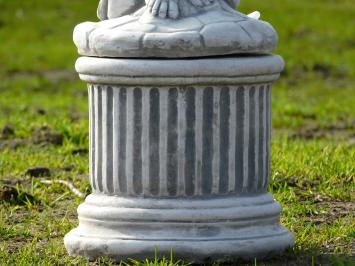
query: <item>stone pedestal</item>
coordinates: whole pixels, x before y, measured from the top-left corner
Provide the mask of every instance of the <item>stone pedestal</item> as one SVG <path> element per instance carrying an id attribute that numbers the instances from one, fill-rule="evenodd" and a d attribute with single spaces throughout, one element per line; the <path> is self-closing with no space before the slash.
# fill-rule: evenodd
<path id="1" fill-rule="evenodd" d="M 90 180 L 94 191 L 79 208 L 79 226 L 65 236 L 65 245 L 70 255 L 81 255 L 92 258 L 106 255 L 117 260 L 131 258 L 139 259 L 152 258 L 156 249 L 159 255 L 168 256 L 172 248 L 175 257 L 197 261 L 209 259 L 222 259 L 263 257 L 271 253 L 279 252 L 292 245 L 293 239 L 290 233 L 279 224 L 280 206 L 267 191 L 270 169 L 271 95 L 271 83 L 278 78 L 284 62 L 279 56 L 267 55 L 254 55 L 191 59 L 131 59 L 83 57 L 78 60 L 76 66 L 81 78 L 89 84 L 90 119 Z"/>

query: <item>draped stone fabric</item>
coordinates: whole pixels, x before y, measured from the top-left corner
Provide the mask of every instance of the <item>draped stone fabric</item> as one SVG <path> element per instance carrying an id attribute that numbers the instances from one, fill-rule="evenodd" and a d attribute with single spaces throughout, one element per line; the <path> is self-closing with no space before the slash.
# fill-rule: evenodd
<path id="1" fill-rule="evenodd" d="M 131 14 L 146 5 L 149 10 L 153 15 L 163 17 L 174 18 L 178 18 L 181 11 L 186 15 L 194 12 L 198 12 L 198 10 L 204 7 L 212 4 L 217 1 L 224 1 L 233 8 L 234 8 L 239 4 L 240 0 L 100 0 L 98 11 L 98 16 L 101 20 L 105 20 L 119 17 Z"/>

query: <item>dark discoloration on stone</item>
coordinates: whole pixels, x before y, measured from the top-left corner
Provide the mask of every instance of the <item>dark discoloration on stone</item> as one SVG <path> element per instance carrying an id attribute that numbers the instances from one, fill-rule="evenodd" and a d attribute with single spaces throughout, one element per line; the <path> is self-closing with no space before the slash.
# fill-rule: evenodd
<path id="1" fill-rule="evenodd" d="M 134 95 L 134 141 L 133 154 L 134 158 L 133 165 L 134 165 L 133 170 L 133 183 L 136 193 L 138 194 L 142 193 L 142 148 L 141 150 L 142 140 L 142 92 L 140 88 L 135 88 L 133 93 Z"/>
<path id="2" fill-rule="evenodd" d="M 119 125 L 120 129 L 119 150 L 119 183 L 120 191 L 123 193 L 127 191 L 126 169 L 126 144 L 127 138 L 126 134 L 127 124 L 127 92 L 125 88 L 121 88 L 119 94 L 119 104 L 120 102 L 119 111 Z"/>
<path id="3" fill-rule="evenodd" d="M 226 193 L 228 189 L 229 177 L 228 173 L 229 155 L 229 132 L 230 124 L 229 126 L 230 110 L 230 90 L 228 87 L 224 87 L 221 91 L 220 101 L 219 106 L 220 104 L 220 126 L 219 124 L 220 130 L 220 163 L 219 176 L 220 174 L 219 191 L 221 193 Z"/>
<path id="4" fill-rule="evenodd" d="M 98 96 L 96 109 L 97 115 L 96 127 L 98 128 L 98 134 L 97 139 L 98 145 L 98 149 L 96 153 L 99 162 L 103 161 L 102 160 L 102 87 L 97 87 L 96 90 L 97 90 L 97 94 Z M 96 178 L 97 182 L 96 184 L 99 191 L 103 191 L 102 180 L 102 164 L 100 163 L 98 164 L 97 165 L 97 171 L 95 172 Z"/>
<path id="5" fill-rule="evenodd" d="M 203 175 L 202 184 L 202 190 L 203 194 L 210 194 L 212 186 L 212 171 L 213 149 L 213 97 L 214 91 L 213 93 L 213 88 L 205 88 L 203 95 L 203 136 L 201 136 L 203 141 L 202 165 L 202 177 Z"/>
<path id="6" fill-rule="evenodd" d="M 248 192 L 255 191 L 255 184 L 256 180 L 255 171 L 255 159 L 256 155 L 255 150 L 256 137 L 255 133 L 256 129 L 255 121 L 255 110 L 256 106 L 255 95 L 256 91 L 255 87 L 252 87 L 249 91 L 249 124 L 249 142 L 248 163 Z"/>
<path id="7" fill-rule="evenodd" d="M 107 158 L 107 166 L 106 170 L 107 182 L 106 188 L 107 188 L 109 193 L 113 193 L 113 146 L 110 140 L 112 140 L 113 136 L 113 112 L 112 114 L 113 106 L 113 90 L 111 87 L 107 87 L 106 90 L 107 104 L 106 108 L 107 112 L 107 123 L 106 125 L 107 129 L 106 134 L 107 134 L 106 138 L 107 142 L 106 150 L 108 155 Z"/>
<path id="8" fill-rule="evenodd" d="M 259 128 L 260 126 L 259 135 L 259 140 L 258 161 L 258 165 L 259 171 L 257 188 L 260 190 L 262 186 L 262 184 L 264 173 L 263 167 L 264 163 L 264 147 L 265 143 L 264 132 L 265 128 L 264 123 L 264 114 L 265 110 L 264 101 L 265 89 L 262 85 L 259 89 L 259 100 L 258 98 L 259 106 Z"/>
<path id="9" fill-rule="evenodd" d="M 266 174 L 266 180 L 269 180 L 270 172 L 270 159 L 271 133 L 271 87 L 269 84 L 266 88 L 266 99 L 267 97 L 266 104 L 266 108 L 267 116 L 266 116 L 268 121 L 266 124 L 266 149 L 266 171 L 265 176 Z M 265 191 L 267 188 L 268 182 L 266 182 L 264 188 Z"/>
<path id="10" fill-rule="evenodd" d="M 177 191 L 177 154 L 176 156 L 177 150 L 177 129 L 178 109 L 177 105 L 178 91 L 175 87 L 169 90 L 168 113 L 168 130 L 167 163 L 167 181 L 168 191 L 169 195 L 176 195 Z"/>
<path id="11" fill-rule="evenodd" d="M 194 88 L 188 88 L 186 92 L 186 133 L 185 148 L 186 146 L 185 153 L 186 161 L 185 170 L 185 174 L 186 194 L 190 196 L 194 194 L 195 176 L 196 178 L 195 171 L 195 154 L 196 150 L 195 137 L 195 122 L 196 118 L 195 111 L 195 97 L 196 93 Z"/>
<path id="12" fill-rule="evenodd" d="M 91 171 L 90 176 L 91 180 L 91 184 L 94 190 L 97 188 L 96 181 L 94 177 L 95 176 L 96 162 L 95 164 L 96 148 L 96 140 L 95 136 L 96 132 L 95 133 L 96 124 L 95 113 L 97 108 L 94 99 L 94 94 L 95 86 L 91 85 L 88 86 L 88 92 L 90 97 L 89 106 L 90 110 L 91 108 L 90 116 L 91 114 L 90 121 L 90 139 L 91 167 Z"/>
<path id="13" fill-rule="evenodd" d="M 236 153 L 235 158 L 236 178 L 235 189 L 238 193 L 242 191 L 243 181 L 243 175 L 244 173 L 243 166 L 244 136 L 244 121 L 245 107 L 244 96 L 245 90 L 242 86 L 237 89 L 236 98 L 236 106 L 237 112 L 236 119 L 237 117 L 236 126 Z"/>
<path id="14" fill-rule="evenodd" d="M 149 129 L 150 149 L 150 156 L 149 181 L 150 191 L 153 195 L 157 195 L 159 192 L 159 131 L 160 119 L 159 106 L 160 102 L 158 89 L 152 89 L 150 92 L 150 125 Z"/>

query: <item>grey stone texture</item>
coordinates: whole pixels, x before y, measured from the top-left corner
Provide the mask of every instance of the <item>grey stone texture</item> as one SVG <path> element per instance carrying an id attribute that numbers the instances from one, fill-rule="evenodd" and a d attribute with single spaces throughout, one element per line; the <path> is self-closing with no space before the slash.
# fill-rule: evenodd
<path id="1" fill-rule="evenodd" d="M 170 60 L 160 59 L 117 59 L 84 57 L 77 60 L 76 68 L 83 80 L 89 83 L 90 121 L 90 181 L 94 191 L 79 208 L 79 226 L 65 236 L 65 245 L 70 255 L 80 255 L 92 258 L 107 256 L 118 260 L 130 258 L 153 258 L 155 249 L 162 255 L 169 255 L 172 248 L 176 258 L 190 259 L 200 263 L 209 259 L 223 259 L 263 257 L 272 252 L 280 252 L 293 244 L 293 236 L 279 224 L 280 206 L 267 191 L 270 169 L 271 105 L 271 82 L 277 79 L 284 65 L 280 56 L 269 56 L 210 58 Z"/>
<path id="2" fill-rule="evenodd" d="M 102 256 L 106 256 L 118 261 L 130 258 L 146 260 L 147 258 L 154 259 L 155 251 L 160 256 L 170 257 L 171 250 L 173 250 L 174 258 L 188 260 L 196 262 L 205 262 L 213 260 L 228 261 L 237 258 L 262 258 L 268 255 L 277 253 L 292 245 L 293 239 L 289 232 L 279 224 L 280 205 L 267 193 L 258 195 L 239 197 L 232 196 L 220 197 L 188 198 L 171 198 L 115 197 L 97 193 L 89 196 L 83 204 L 78 207 L 80 225 L 65 236 L 65 245 L 71 255 L 79 255 L 94 259 Z"/>
<path id="3" fill-rule="evenodd" d="M 74 29 L 74 41 L 82 57 L 77 60 L 76 69 L 82 80 L 88 83 L 90 127 L 90 182 L 94 192 L 78 207 L 79 225 L 65 236 L 65 245 L 70 255 L 81 255 L 93 259 L 105 255 L 116 260 L 154 258 L 156 250 L 159 256 L 169 256 L 172 249 L 175 258 L 197 262 L 212 260 L 230 260 L 236 258 L 261 258 L 273 253 L 278 253 L 293 245 L 293 235 L 279 223 L 281 207 L 267 191 L 270 172 L 271 100 L 272 82 L 278 79 L 285 64 L 280 56 L 269 55 L 277 46 L 277 34 L 270 24 L 258 20 L 260 14 L 255 12 L 247 16 L 233 10 L 240 0 L 101 0 L 97 14 L 103 20 L 97 23 L 85 22 Z"/>
<path id="4" fill-rule="evenodd" d="M 176 19 L 156 17 L 146 5 L 133 14 L 119 17 L 95 23 L 87 22 L 80 24 L 74 29 L 74 41 L 80 54 L 86 56 L 138 58 L 166 57 L 170 58 L 193 57 L 238 54 L 265 54 L 270 53 L 277 47 L 277 34 L 270 24 L 247 16 L 235 10 L 223 0 L 216 0 L 200 10 Z M 189 0 L 180 0 L 181 3 L 188 3 Z"/>
<path id="5" fill-rule="evenodd" d="M 143 7 L 145 3 L 144 0 L 100 0 L 99 5 L 97 12 L 98 17 L 102 20 L 105 20 L 120 17 L 122 16 L 131 14 L 138 10 L 139 8 Z"/>
<path id="6" fill-rule="evenodd" d="M 176 19 L 180 17 L 190 16 L 199 12 L 205 8 L 210 6 L 214 3 L 219 1 L 223 1 L 232 8 L 234 8 L 239 4 L 240 0 L 100 0 L 97 14 L 100 19 L 104 20 L 116 18 L 133 13 L 146 5 L 147 7 L 146 9 L 154 16 L 162 18 L 169 18 Z"/>
<path id="7" fill-rule="evenodd" d="M 271 84 L 218 86 L 176 86 L 155 88 L 149 87 L 89 85 L 91 133 L 91 183 L 94 191 L 117 196 L 190 196 L 254 193 L 265 193 L 267 185 L 270 161 L 270 104 Z"/>

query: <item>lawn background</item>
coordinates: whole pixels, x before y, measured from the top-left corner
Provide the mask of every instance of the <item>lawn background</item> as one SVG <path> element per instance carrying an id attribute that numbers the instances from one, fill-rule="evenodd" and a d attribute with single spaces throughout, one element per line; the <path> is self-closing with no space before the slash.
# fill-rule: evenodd
<path id="1" fill-rule="evenodd" d="M 89 263 L 85 259 L 68 257 L 63 246 L 63 236 L 77 224 L 76 208 L 82 200 L 60 184 L 46 185 L 41 183 L 39 178 L 31 177 L 26 170 L 39 166 L 48 168 L 51 174 L 45 178 L 53 180 L 62 179 L 71 181 L 84 193 L 91 191 L 87 180 L 88 170 L 88 125 L 86 85 L 77 78 L 73 66 L 78 55 L 71 39 L 74 25 L 87 20 L 95 20 L 97 0 L 0 0 L 0 130 L 0 238 L 0 265 L 85 265 Z M 268 21 L 278 30 L 280 43 L 276 52 L 285 58 L 286 68 L 273 90 L 273 127 L 271 191 L 283 206 L 282 223 L 296 235 L 296 247 L 282 256 L 258 262 L 257 265 L 355 265 L 353 258 L 355 251 L 354 189 L 355 173 L 355 2 L 350 0 L 243 0 L 239 10 L 246 14 L 256 10 L 261 11 L 263 19 Z M 17 196 L 12 200 L 6 200 L 5 192 L 16 186 Z M 104 259 L 90 264 L 105 264 Z"/>

